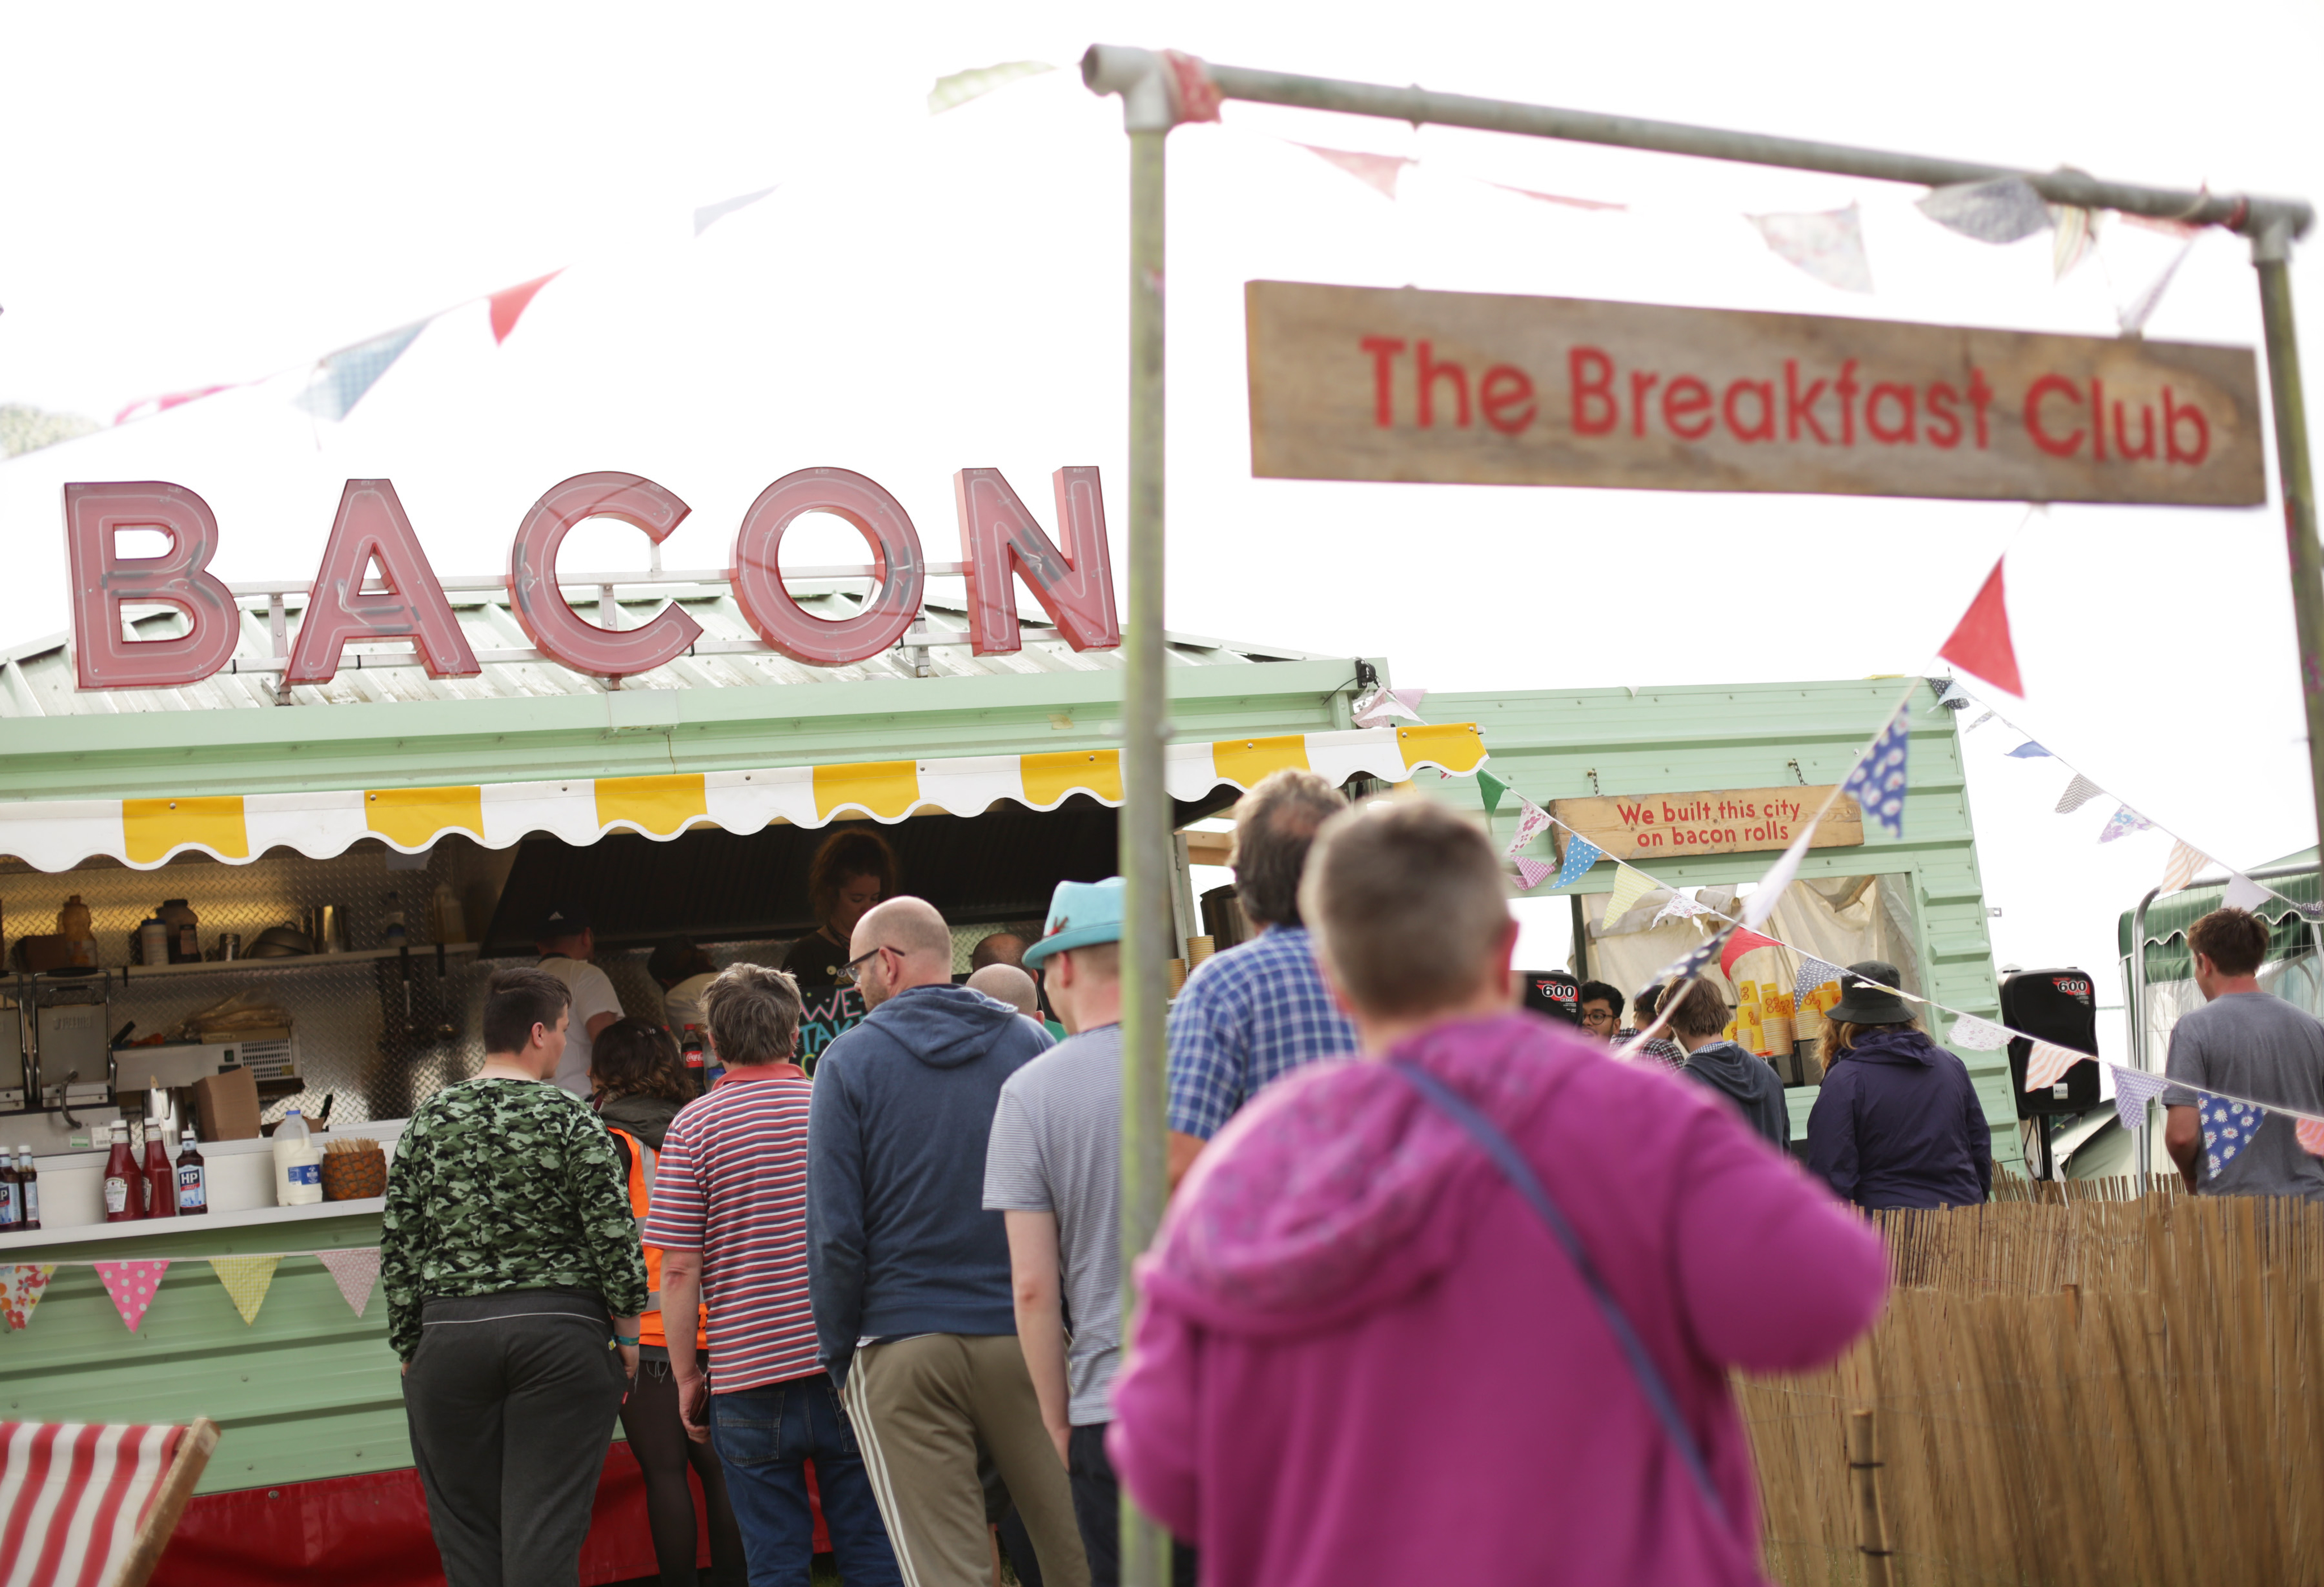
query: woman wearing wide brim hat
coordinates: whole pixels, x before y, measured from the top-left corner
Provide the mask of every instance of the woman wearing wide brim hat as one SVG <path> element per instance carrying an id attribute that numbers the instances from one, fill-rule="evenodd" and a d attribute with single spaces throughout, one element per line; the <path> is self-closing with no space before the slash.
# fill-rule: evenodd
<path id="1" fill-rule="evenodd" d="M 1849 966 L 1841 977 L 1842 999 L 1827 1012 L 1826 1073 L 1807 1128 L 1808 1167 L 1840 1196 L 1869 1210 L 1982 1204 L 1990 1195 L 1991 1158 L 1990 1128 L 1964 1063 L 1923 1033 L 1910 1004 L 1895 990 L 1902 983 L 1895 965 L 1868 960 Z"/>

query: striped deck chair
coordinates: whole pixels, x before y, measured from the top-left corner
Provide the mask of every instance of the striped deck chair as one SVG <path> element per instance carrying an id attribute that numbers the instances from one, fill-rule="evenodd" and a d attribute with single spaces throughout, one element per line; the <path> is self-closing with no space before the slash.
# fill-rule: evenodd
<path id="1" fill-rule="evenodd" d="M 0 1587 L 145 1587 L 219 1438 L 217 1423 L 199 1417 L 186 1427 L 0 1422 Z"/>

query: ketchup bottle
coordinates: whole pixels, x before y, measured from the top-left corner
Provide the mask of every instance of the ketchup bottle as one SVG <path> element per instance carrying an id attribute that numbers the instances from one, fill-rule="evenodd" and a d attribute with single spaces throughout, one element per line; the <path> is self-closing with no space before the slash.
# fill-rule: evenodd
<path id="1" fill-rule="evenodd" d="M 144 1215 L 149 1218 L 176 1217 L 180 1213 L 176 1169 L 169 1153 L 163 1128 L 159 1120 L 149 1120 L 145 1129 L 144 1160 L 142 1172 L 145 1202 Z"/>
<path id="2" fill-rule="evenodd" d="M 106 1220 L 108 1223 L 137 1220 L 143 1216 L 143 1182 L 129 1147 L 127 1123 L 116 1121 L 109 1129 L 110 1149 L 105 1171 L 104 1195 Z"/>

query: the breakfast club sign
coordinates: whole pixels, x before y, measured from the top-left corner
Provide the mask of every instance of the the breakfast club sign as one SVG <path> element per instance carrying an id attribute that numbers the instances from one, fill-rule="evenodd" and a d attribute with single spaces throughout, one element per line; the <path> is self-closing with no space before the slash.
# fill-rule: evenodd
<path id="1" fill-rule="evenodd" d="M 1788 848 L 1807 817 L 1821 807 L 1833 789 L 1829 786 L 1719 790 L 1563 799 L 1552 802 L 1550 815 L 1615 859 L 1678 857 Z M 1816 827 L 1810 847 L 1854 846 L 1863 843 L 1861 808 L 1852 797 L 1837 798 Z"/>
<path id="2" fill-rule="evenodd" d="M 1246 285 L 1253 473 L 1276 477 L 2223 505 L 2261 504 L 2266 497 L 2255 361 L 2248 349 L 1572 300 L 1253 281 Z"/>

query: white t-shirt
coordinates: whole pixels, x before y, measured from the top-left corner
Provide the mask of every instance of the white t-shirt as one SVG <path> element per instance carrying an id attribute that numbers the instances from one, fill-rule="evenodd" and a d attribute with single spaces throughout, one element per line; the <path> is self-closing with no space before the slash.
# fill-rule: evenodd
<path id="1" fill-rule="evenodd" d="M 538 967 L 567 983 L 571 996 L 570 1017 L 567 1044 L 554 1079 L 558 1084 L 585 1100 L 590 1095 L 589 1073 L 592 1056 L 592 1041 L 586 1026 L 591 1019 L 608 1012 L 619 1018 L 624 1010 L 610 978 L 594 964 L 553 954 L 541 959 Z"/>
<path id="2" fill-rule="evenodd" d="M 663 992 L 664 1021 L 673 1036 L 681 1037 L 687 1026 L 691 1025 L 706 1031 L 706 1020 L 701 1003 L 702 993 L 716 977 L 714 972 L 700 973 L 682 981 Z"/>

